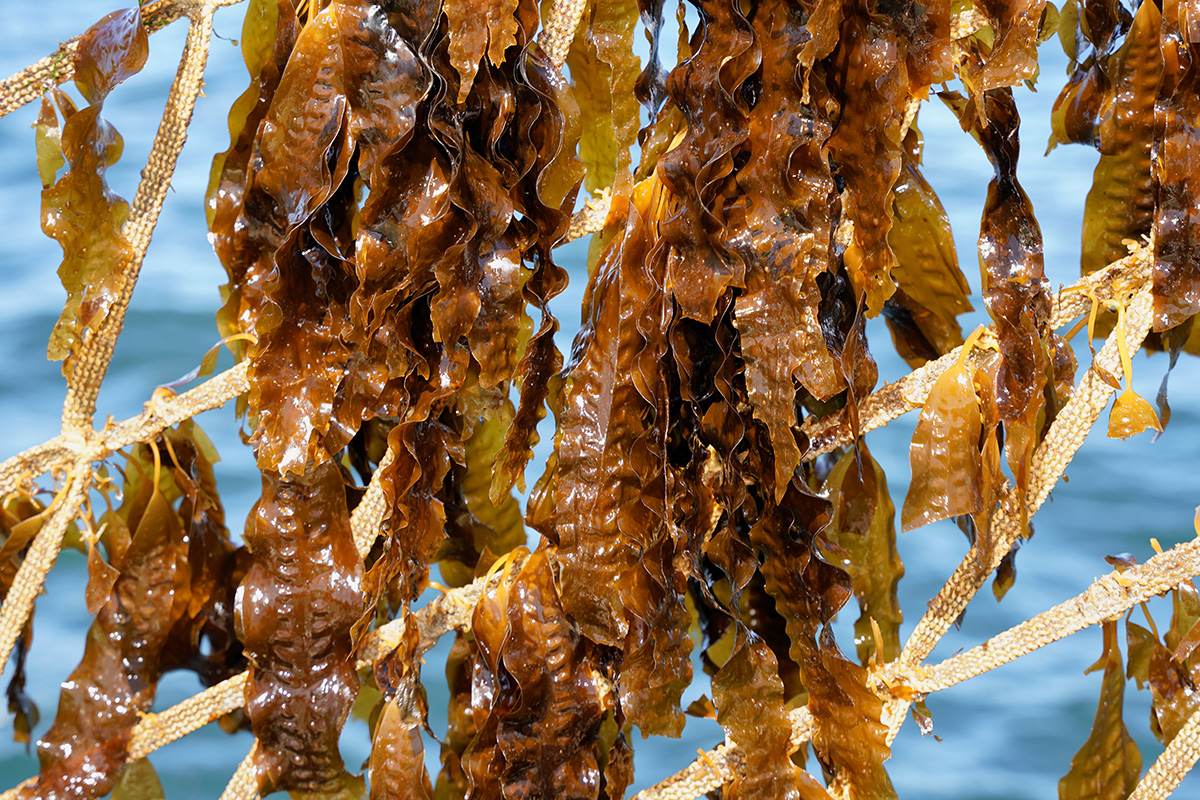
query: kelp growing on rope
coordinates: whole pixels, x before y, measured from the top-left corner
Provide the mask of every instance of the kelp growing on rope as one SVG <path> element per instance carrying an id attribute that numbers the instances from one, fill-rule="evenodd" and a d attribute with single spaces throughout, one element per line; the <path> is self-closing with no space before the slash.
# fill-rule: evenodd
<path id="1" fill-rule="evenodd" d="M 687 712 L 716 719 L 728 740 L 721 780 L 729 797 L 895 798 L 885 763 L 919 662 L 901 644 L 896 499 L 866 437 L 905 409 L 919 408 L 900 529 L 954 518 L 971 539 L 964 575 L 998 563 L 996 596 L 1012 585 L 1014 542 L 1026 533 L 1062 413 L 1078 428 L 1074 354 L 1044 271 L 1041 226 L 1018 177 L 1020 117 L 1012 87 L 1038 77 L 1037 46 L 1058 31 L 1073 65 L 1052 117 L 1053 143 L 1090 143 L 1102 153 L 1085 209 L 1083 273 L 1123 276 L 1108 266 L 1148 237 L 1156 346 L 1186 349 L 1200 292 L 1194 266 L 1196 87 L 1200 41 L 1187 2 L 1072 0 L 1061 10 L 1027 0 L 887 4 L 872 0 L 688 0 L 678 8 L 678 53 L 671 63 L 665 5 L 658 0 L 250 1 L 240 44 L 251 83 L 229 112 L 230 147 L 212 162 L 207 207 L 212 244 L 229 277 L 217 323 L 241 363 L 237 390 L 263 490 L 238 548 L 227 535 L 205 438 L 189 421 L 148 435 L 120 465 L 124 497 L 67 537 L 87 550 L 93 632 L 39 749 L 43 772 L 23 793 L 99 797 L 123 780 L 156 783 L 133 743 L 165 670 L 188 668 L 209 684 L 241 673 L 247 723 L 257 739 L 243 791 L 289 791 L 305 797 L 623 797 L 633 782 L 634 734 L 679 737 L 696 651 L 712 691 Z M 134 254 L 125 205 L 103 182 L 121 141 L 98 115 L 105 96 L 145 62 L 143 15 L 136 10 L 109 16 L 80 40 L 73 70 L 87 107 L 55 88 L 35 129 L 45 231 L 63 245 L 67 307 L 51 338 L 51 355 L 67 361 L 129 297 L 121 268 Z M 964 336 L 958 317 L 972 307 L 945 209 L 923 174 L 918 109 L 934 87 L 994 166 L 977 238 L 981 298 L 993 324 Z M 1149 686 L 1162 739 L 1185 736 L 1199 605 L 1182 583 L 1166 639 L 1129 623 L 1129 674 Z M 1122 659 L 1108 624 L 1097 722 L 1062 785 L 1069 797 L 1100 781 L 1102 797 L 1128 793 L 1141 760 L 1124 730 Z M 1145 324 L 1136 289 L 1093 282 L 1079 290 L 1114 318 L 1126 388 L 1113 409 L 1110 436 L 1162 425 L 1128 383 Z M 447 628 L 458 631 L 446 667 L 450 721 L 436 783 L 427 773 L 423 655 Z M 9 592 L 55 507 L 19 492 L 3 502 L 0 591 Z M 582 231 L 593 231 L 580 328 L 565 364 L 554 340 L 568 276 L 555 249 Z M 880 390 L 866 323 L 882 315 L 912 376 Z M 338 741 L 357 698 L 372 730 L 366 785 L 342 759 Z M 10 701 L 26 739 L 38 716 L 22 686 L 32 624 L 22 619 Z M 551 411 L 554 447 L 524 506 L 524 475 Z M 115 487 L 90 466 L 110 451 L 74 450 L 97 499 Z M 1094 397 L 1119 384 L 1112 356 L 1084 376 Z M 832 625 L 857 600 L 853 661 Z M 426 589 L 444 592 L 435 623 L 413 608 Z M 595 218 L 572 218 L 581 186 L 591 194 Z M 634 55 L 640 27 L 650 36 L 650 59 Z M 146 413 L 180 400 L 166 390 Z M 530 553 L 526 524 L 542 537 Z"/>

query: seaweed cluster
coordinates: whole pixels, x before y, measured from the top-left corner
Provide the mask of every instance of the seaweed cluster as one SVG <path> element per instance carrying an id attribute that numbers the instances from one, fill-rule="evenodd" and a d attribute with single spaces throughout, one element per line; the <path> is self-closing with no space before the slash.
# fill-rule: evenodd
<path id="1" fill-rule="evenodd" d="M 679 6 L 677 60 L 665 67 L 662 0 L 328 0 L 250 0 L 241 46 L 252 82 L 229 112 L 230 148 L 214 158 L 207 205 L 212 244 L 229 277 L 216 323 L 239 365 L 185 393 L 157 392 L 137 419 L 93 427 L 94 405 L 201 83 L 216 0 L 166 0 L 109 15 L 51 57 L 0 85 L 0 112 L 43 96 L 35 135 L 45 233 L 61 243 L 67 304 L 48 344 L 69 385 L 61 436 L 1 466 L 0 655 L 16 654 L 8 697 L 25 742 L 38 715 L 22 688 L 34 597 L 64 540 L 87 551 L 92 626 L 83 660 L 64 686 L 55 721 L 38 743 L 41 773 L 13 790 L 16 797 L 95 797 L 152 786 L 149 751 L 209 721 L 254 731 L 256 743 L 226 795 L 622 798 L 633 779 L 633 735 L 679 736 L 696 647 L 713 695 L 685 712 L 718 720 L 727 743 L 644 797 L 894 798 L 884 761 L 910 707 L 924 728 L 923 697 L 1089 625 L 1104 623 L 1103 691 L 1094 729 L 1059 786 L 1061 797 L 1165 797 L 1200 753 L 1199 544 L 1182 544 L 1142 565 L 1122 561 L 1076 601 L 937 666 L 921 664 L 990 574 L 998 598 L 1014 583 L 1014 555 L 1036 512 L 1117 389 L 1108 435 L 1125 438 L 1168 423 L 1165 379 L 1156 410 L 1130 388 L 1131 354 L 1141 347 L 1200 353 L 1193 322 L 1200 309 L 1200 10 L 1178 0 L 1071 0 L 1062 8 L 1026 0 L 691 0 Z M 1057 34 L 1072 63 L 1055 108 L 1053 143 L 1092 144 L 1102 153 L 1086 208 L 1081 282 L 1055 296 L 1045 278 L 1041 229 L 1017 176 L 1020 122 L 1012 87 L 1038 77 L 1037 46 Z M 944 102 L 994 165 L 978 236 L 981 298 L 994 323 L 965 337 L 956 318 L 972 308 L 944 209 L 921 171 L 920 103 Z M 953 518 L 968 536 L 969 552 L 905 644 L 901 639 L 894 499 L 863 435 L 919 407 L 901 530 Z M 145 64 L 149 33 L 178 16 L 190 17 L 189 40 L 142 186 L 129 204 L 104 182 L 121 140 L 102 115 L 105 97 Z M 228 534 L 207 439 L 189 417 L 236 397 L 263 485 L 240 542 Z M 436 778 L 426 774 L 422 653 L 451 630 L 449 721 Z M 592 233 L 582 327 L 564 363 L 551 304 L 567 283 L 555 247 Z M 1164 757 L 1146 776 L 1120 712 L 1127 675 L 1150 687 Z M 350 773 L 337 749 L 342 727 L 359 697 L 375 697 L 367 778 Z M 882 314 L 911 375 L 881 389 L 864 326 Z M 1176 613 L 1162 635 L 1126 619 L 1128 659 L 1121 658 L 1116 619 L 1149 597 L 1171 591 Z M 192 669 L 210 689 L 180 707 L 151 715 L 158 678 L 173 669 Z M 548 410 L 555 421 L 553 451 L 523 510 L 516 496 Z M 830 627 L 853 599 L 860 610 L 852 650 Z M 1090 364 L 1080 369 L 1066 326 L 1085 315 Z M 46 505 L 32 481 L 48 471 L 63 483 Z M 437 565 L 444 596 L 415 608 Z M 649 35 L 649 59 L 633 55 L 639 29 Z M 57 87 L 73 76 L 86 106 Z M 594 197 L 575 215 L 581 187 Z"/>

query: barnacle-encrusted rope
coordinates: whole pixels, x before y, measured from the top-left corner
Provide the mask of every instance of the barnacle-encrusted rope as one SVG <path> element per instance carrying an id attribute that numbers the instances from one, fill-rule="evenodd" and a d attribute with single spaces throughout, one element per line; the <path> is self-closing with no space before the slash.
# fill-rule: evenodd
<path id="1" fill-rule="evenodd" d="M 19 568 L 13 584 L 0 609 L 0 673 L 6 664 L 12 647 L 24 626 L 35 598 L 58 555 L 66 529 L 75 518 L 91 482 L 91 463 L 122 447 L 155 438 L 162 430 L 203 411 L 215 408 L 248 389 L 245 364 L 241 364 L 179 396 L 168 399 L 152 399 L 142 414 L 87 436 L 57 437 L 44 445 L 30 449 L 0 465 L 0 497 L 5 496 L 46 470 L 70 464 L 68 483 L 54 501 L 55 510 L 36 536 L 29 552 Z"/>
<path id="2" fill-rule="evenodd" d="M 1200 573 L 1200 537 L 1180 544 L 1124 572 L 1113 571 L 1096 580 L 1083 593 L 997 635 L 980 645 L 932 666 L 911 668 L 902 662 L 884 666 L 879 672 L 889 681 L 903 681 L 908 689 L 917 694 L 926 694 L 950 687 L 993 669 L 1092 625 L 1117 618 L 1136 605 L 1165 592 Z"/>
<path id="3" fill-rule="evenodd" d="M 87 439 L 59 436 L 7 459 L 0 466 L 0 498 L 25 488 L 32 479 L 56 468 L 78 460 L 95 461 L 131 444 L 153 440 L 164 430 L 198 414 L 218 407 L 249 390 L 248 363 L 244 361 L 180 395 L 166 395 L 156 392 L 146 404 L 143 413 L 123 421 L 110 424 Z"/>
<path id="4" fill-rule="evenodd" d="M 56 559 L 66 530 L 73 521 L 91 483 L 91 471 L 89 462 L 77 462 L 69 474 L 66 485 L 53 501 L 51 515 L 38 532 L 18 570 L 0 611 L 0 665 L 6 665 L 16 640 L 27 623 L 35 599 Z"/>
<path id="5" fill-rule="evenodd" d="M 147 714 L 134 726 L 128 748 L 128 757 L 130 761 L 145 757 L 159 748 L 239 708 L 244 704 L 247 675 L 243 673 L 204 690 L 158 714 Z"/>
<path id="6" fill-rule="evenodd" d="M 239 765 L 233 776 L 220 796 L 220 800 L 251 800 L 258 796 L 258 783 L 255 763 L 258 750 L 257 741 L 251 748 L 247 755 Z"/>
<path id="7" fill-rule="evenodd" d="M 33 479 L 69 461 L 73 450 L 64 440 L 63 436 L 57 436 L 52 439 L 9 458 L 0 464 L 0 497 L 5 497 L 19 489 L 25 489 Z"/>
<path id="8" fill-rule="evenodd" d="M 1110 372 L 1119 366 L 1119 336 L 1111 335 L 1066 405 L 1056 417 L 1045 439 L 1033 455 L 1028 489 L 1024 502 L 1029 517 L 1039 509 L 1096 422 L 1115 390 L 1102 376 L 1101 370 Z M 1010 490 L 995 515 L 992 524 L 993 545 L 991 563 L 983 564 L 977 547 L 973 546 L 928 609 L 909 638 L 900 657 L 905 663 L 916 665 L 925 659 L 1018 538 L 1025 533 L 1020 502 Z M 1126 317 L 1126 335 L 1129 348 L 1136 351 L 1148 333 L 1153 319 L 1152 299 L 1148 283 L 1133 296 Z"/>
<path id="9" fill-rule="evenodd" d="M 394 462 L 395 452 L 389 445 L 375 472 L 375 476 L 370 482 L 366 491 L 351 515 L 351 526 L 357 551 L 361 558 L 365 558 L 370 551 L 380 532 L 382 523 L 390 511 L 382 482 L 376 478 Z"/>
<path id="10" fill-rule="evenodd" d="M 249 390 L 248 362 L 243 361 L 180 395 L 163 395 L 156 392 L 146 404 L 143 413 L 122 422 L 111 424 L 100 431 L 96 445 L 108 453 L 137 442 L 146 442 L 158 436 L 162 431 L 198 414 L 218 407 Z"/>
<path id="11" fill-rule="evenodd" d="M 664 780 L 636 794 L 631 800 L 691 800 L 718 788 L 733 779 L 743 767 L 741 751 L 735 746 L 723 744 L 712 750 L 701 753 L 700 757 L 686 768 Z"/>
<path id="12" fill-rule="evenodd" d="M 598 195 L 586 201 L 584 207 L 573 215 L 566 236 L 566 241 L 573 241 L 584 236 L 600 231 L 604 228 L 610 210 L 612 198 L 610 190 L 605 189 Z"/>
<path id="13" fill-rule="evenodd" d="M 95 400 L 111 357 L 128 302 L 186 136 L 186 128 L 199 93 L 211 35 L 212 15 L 223 0 L 204 0 L 179 6 L 191 19 L 187 43 L 149 159 L 124 228 L 133 255 L 123 267 L 122 284 L 109 316 L 97 328 L 83 337 L 68 373 L 68 389 L 58 446 L 34 448 L 28 461 L 6 462 L 0 473 L 4 484 L 23 482 L 30 470 L 64 466 L 63 447 L 72 452 L 65 488 L 56 496 L 50 517 L 37 533 L 0 611 L 0 666 L 7 664 L 13 645 L 27 621 L 36 596 L 58 556 L 66 530 L 75 518 L 91 484 L 91 463 L 99 449 L 92 423 Z"/>

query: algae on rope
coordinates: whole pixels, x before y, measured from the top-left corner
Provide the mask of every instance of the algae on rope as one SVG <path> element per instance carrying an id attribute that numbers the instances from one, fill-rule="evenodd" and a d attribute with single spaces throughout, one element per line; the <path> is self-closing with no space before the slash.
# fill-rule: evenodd
<path id="1" fill-rule="evenodd" d="M 1191 541 L 1099 579 L 1078 597 L 937 665 L 925 660 L 991 574 L 998 597 L 1013 583 L 1015 547 L 1119 387 L 1108 431 L 1123 438 L 1168 423 L 1165 382 L 1157 413 L 1131 389 L 1132 354 L 1142 347 L 1197 353 L 1200 142 L 1194 125 L 1200 61 L 1179 2 L 953 3 L 690 0 L 672 62 L 661 0 L 302 0 L 250 0 L 240 45 L 252 82 L 230 111 L 231 146 L 214 158 L 207 199 L 212 244 L 229 278 L 216 324 L 238 365 L 181 394 L 157 389 L 137 418 L 96 426 L 94 408 L 201 88 L 216 9 L 237 0 L 164 0 L 113 14 L 0 86 L 0 116 L 43 96 L 35 138 L 45 231 L 62 245 L 67 305 L 48 346 L 68 380 L 60 436 L 0 463 L 0 664 L 17 652 L 9 696 L 18 736 L 31 736 L 36 712 L 22 690 L 34 603 L 68 533 L 88 552 L 89 644 L 39 745 L 42 770 L 7 794 L 99 796 L 157 787 L 148 754 L 208 722 L 253 729 L 257 741 L 225 791 L 230 800 L 273 791 L 381 797 L 624 796 L 633 780 L 634 736 L 679 736 L 697 644 L 713 697 L 685 710 L 720 722 L 727 742 L 638 797 L 895 797 L 885 763 L 910 706 L 1087 626 L 1105 624 L 1104 685 L 1095 724 L 1059 787 L 1061 797 L 1166 797 L 1200 756 L 1200 654 L 1200 553 Z M 1085 214 L 1084 278 L 1055 294 L 1045 278 L 1041 229 L 1017 176 L 1019 116 L 1011 87 L 1037 76 L 1037 46 L 1057 32 L 1073 64 L 1053 117 L 1054 141 L 1096 144 L 1103 154 Z M 978 237 L 982 300 L 993 322 L 965 339 L 957 318 L 971 307 L 944 209 L 923 175 L 918 109 L 926 101 L 946 103 L 994 166 Z M 190 32 L 141 184 L 127 204 L 103 180 L 120 147 L 102 103 L 144 64 L 149 33 L 184 16 Z M 966 556 L 902 644 L 895 507 L 906 530 L 955 516 L 970 538 Z M 207 439 L 190 418 L 236 398 L 264 486 L 241 547 L 230 540 Z M 422 655 L 450 630 L 450 721 L 436 780 L 424 773 Z M 553 341 L 567 277 L 555 249 L 589 233 L 594 237 L 580 331 L 566 363 Z M 895 498 L 864 436 L 919 407 L 908 496 Z M 1149 687 L 1164 753 L 1145 774 L 1120 712 L 1126 674 Z M 356 699 L 369 705 L 373 743 L 365 780 L 341 761 L 337 739 Z M 881 388 L 864 321 L 882 314 L 910 374 Z M 210 688 L 169 710 L 149 714 L 162 673 L 191 668 Z M 548 410 L 555 423 L 554 449 L 522 512 L 516 496 Z M 1170 591 L 1175 613 L 1163 632 L 1131 622 L 1133 607 Z M 829 623 L 857 598 L 856 648 L 837 642 Z M 1091 361 L 1078 366 L 1072 337 L 1086 326 Z M 1116 321 L 1098 352 L 1093 337 L 1101 311 Z M 1129 645 L 1123 660 L 1112 621 L 1125 613 Z M 648 61 L 632 53 L 639 24 L 651 39 Z M 412 604 L 431 585 L 443 594 L 420 609 Z M 74 77 L 86 106 L 57 87 Z M 811 743 L 821 776 L 796 753 Z M 526 525 L 543 537 L 530 553 Z"/>

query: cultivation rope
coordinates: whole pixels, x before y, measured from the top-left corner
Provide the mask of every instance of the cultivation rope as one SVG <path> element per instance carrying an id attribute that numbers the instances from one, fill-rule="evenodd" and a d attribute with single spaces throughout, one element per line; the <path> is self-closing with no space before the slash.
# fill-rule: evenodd
<path id="1" fill-rule="evenodd" d="M 93 483 L 93 463 L 130 444 L 152 440 L 167 428 L 248 391 L 245 362 L 180 395 L 156 393 L 139 416 L 95 430 L 95 399 L 102 383 L 202 85 L 215 9 L 240 0 L 161 0 L 142 8 L 143 24 L 152 32 L 185 15 L 191 21 L 187 41 L 155 142 L 123 232 L 132 244 L 116 303 L 105 322 L 84 340 L 69 372 L 61 435 L 0 463 L 0 496 L 22 489 L 47 471 L 62 474 L 64 480 L 0 610 L 0 663 L 5 665 L 63 541 Z M 898 661 L 875 669 L 870 683 L 885 701 L 884 719 L 893 738 L 914 697 L 955 685 L 1091 625 L 1119 616 L 1134 605 L 1200 573 L 1200 542 L 1186 542 L 1122 573 L 1103 576 L 1079 596 L 1010 629 L 969 651 L 927 668 L 922 663 L 1025 528 L 1021 522 L 1040 507 L 1107 404 L 1114 390 L 1100 375 L 1118 366 L 1117 337 L 1111 335 L 1035 454 L 1028 493 L 1023 499 L 1008 490 L 992 526 L 998 537 L 991 562 L 983 565 L 974 546 L 916 627 Z M 1130 350 L 1137 350 L 1151 326 L 1150 247 L 1143 247 L 1058 294 L 1050 325 L 1056 329 L 1085 312 L 1096 302 L 1128 303 L 1126 334 Z M 922 405 L 936 379 L 960 358 L 957 350 L 874 392 L 858 406 L 858 430 L 852 430 L 846 412 L 803 424 L 811 460 Z M 144 716 L 131 731 L 127 758 L 137 759 L 243 705 L 249 677 L 243 672 L 160 713 Z M 697 796 L 725 784 L 742 768 L 741 752 L 731 741 L 705 754 L 677 775 L 636 795 L 641 800 L 671 800 Z M 419 652 L 427 651 L 447 630 L 469 630 L 472 613 L 489 583 L 504 580 L 499 573 L 446 593 L 412 615 L 420 632 Z M 50 88 L 72 78 L 80 39 L 76 36 L 53 54 L 0 83 L 0 117 L 40 96 Z M 1200 756 L 1200 715 L 1192 716 L 1132 794 L 1138 799 L 1166 797 Z M 548 20 L 541 43 L 555 65 L 561 67 L 586 5 L 582 0 L 558 0 Z M 388 509 L 380 482 L 373 480 L 351 518 L 358 553 L 364 557 L 375 541 Z M 398 643 L 405 620 L 396 620 L 370 634 L 361 648 L 358 666 L 366 669 Z M 571 239 L 601 229 L 608 215 L 610 198 L 603 194 L 572 219 Z M 222 795 L 230 800 L 254 797 L 257 791 L 253 747 Z M 812 738 L 812 718 L 806 708 L 790 712 L 795 746 Z M 972 10 L 955 15 L 952 23 L 956 39 L 978 30 L 987 20 Z M 377 475 L 394 455 L 389 450 Z"/>
<path id="2" fill-rule="evenodd" d="M 1109 598 L 1108 604 L 1067 617 L 1064 610 L 1073 604 L 1086 610 L 1095 589 L 996 638 L 1008 642 L 1007 651 L 1022 654 L 1062 636 L 1049 638 L 1044 623 L 1062 613 L 1061 625 L 1073 626 L 1065 634 L 1114 615 L 1142 600 L 1200 571 L 1195 559 L 1196 545 L 1189 543 L 1162 554 L 1119 577 L 1103 578 L 1129 588 L 1124 600 Z M 229 400 L 247 389 L 244 362 L 177 397 L 156 397 L 141 415 L 105 428 L 87 448 L 88 462 L 127 444 L 152 438 L 173 424 Z M 129 758 L 138 758 L 243 705 L 247 677 L 243 673 L 161 713 L 147 716 L 134 728 Z M 1055 456 L 1034 462 L 1064 467 L 1112 393 L 1111 386 L 1096 378 L 1093 367 L 1058 418 L 1072 421 L 1071 409 L 1085 409 L 1079 421 L 1065 422 L 1054 428 L 1043 445 Z M 639 800 L 699 795 L 728 781 L 740 762 L 736 747 L 724 746 L 704 755 L 680 774 L 638 795 Z M 421 650 L 426 650 L 448 629 L 468 630 L 471 614 L 484 588 L 481 580 L 446 594 L 415 614 L 422 636 Z M 1090 307 L 1086 289 L 1098 295 L 1115 287 L 1128 288 L 1131 273 L 1145 275 L 1146 254 L 1141 251 L 1061 293 L 1052 324 L 1061 326 Z M 864 425 L 880 426 L 904 411 L 889 399 L 899 394 L 915 409 L 934 380 L 927 378 L 909 383 L 898 393 L 892 383 L 864 401 Z M 1014 657 L 991 656 L 993 662 L 964 666 L 940 665 L 915 671 L 895 666 L 885 673 L 893 683 L 908 679 L 914 692 L 936 691 L 938 676 L 971 668 L 978 675 Z M 352 521 L 359 552 L 369 548 L 382 517 L 378 483 L 372 482 Z M 72 448 L 59 437 L 0 464 L 0 476 L 26 475 L 48 458 L 47 453 L 70 453 Z M 403 624 L 397 620 L 374 633 L 363 647 L 360 668 L 396 644 Z M 1142 290 L 1130 307 L 1129 346 L 1137 348 L 1148 327 L 1148 292 Z M 792 713 L 796 745 L 811 737 L 811 716 L 802 708 Z M 1098 353 L 1097 363 L 1110 370 L 1116 366 L 1116 337 Z M 64 502 L 52 519 L 67 518 L 63 508 L 77 508 L 69 489 L 59 495 Z M 1042 500 L 1053 481 L 1034 479 Z M 935 366 L 956 357 L 953 353 L 928 366 L 939 374 L 947 365 Z M 11 602 L 0 609 L 0 631 L 16 629 L 2 622 Z M 969 664 L 975 650 L 958 657 L 955 665 Z M 890 710 L 889 718 L 903 720 L 904 711 Z M 937 614 L 939 628 L 949 613 Z M 879 402 L 879 394 L 889 398 L 887 403 Z M 1058 443 L 1059 437 L 1074 445 Z"/>
<path id="3" fill-rule="evenodd" d="M 1170 795 L 1200 758 L 1200 710 L 1191 716 L 1139 783 L 1129 800 L 1162 800 Z"/>

